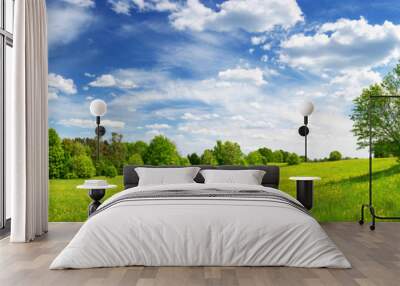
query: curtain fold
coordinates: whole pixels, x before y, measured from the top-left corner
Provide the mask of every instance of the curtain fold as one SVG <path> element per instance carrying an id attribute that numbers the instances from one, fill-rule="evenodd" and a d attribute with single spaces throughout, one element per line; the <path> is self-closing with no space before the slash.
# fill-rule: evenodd
<path id="1" fill-rule="evenodd" d="M 45 0 L 20 0 L 15 2 L 15 22 L 13 88 L 13 92 L 6 117 L 7 123 L 7 152 L 6 163 L 8 168 L 7 177 L 7 187 L 11 188 L 11 231 L 10 242 L 26 242 L 30 241 L 46 232 L 48 228 L 48 134 L 47 101 L 48 86 L 47 82 L 48 70 L 47 41 L 47 24 Z"/>

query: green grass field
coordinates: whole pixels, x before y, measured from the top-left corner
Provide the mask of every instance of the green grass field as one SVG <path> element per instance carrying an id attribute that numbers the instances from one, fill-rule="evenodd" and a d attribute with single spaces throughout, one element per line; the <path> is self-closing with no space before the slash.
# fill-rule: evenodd
<path id="1" fill-rule="evenodd" d="M 359 219 L 360 205 L 368 201 L 368 159 L 356 159 L 343 161 L 314 163 L 305 163 L 294 166 L 281 166 L 281 176 L 280 189 L 295 197 L 295 182 L 289 180 L 290 176 L 312 175 L 322 177 L 321 181 L 316 182 L 315 186 L 313 216 L 320 221 L 355 221 Z M 87 217 L 87 207 L 90 201 L 86 191 L 76 189 L 76 186 L 82 183 L 82 179 L 72 180 L 50 180 L 50 198 L 49 221 L 84 221 Z M 373 163 L 374 181 L 374 201 L 378 214 L 387 216 L 400 214 L 400 166 L 395 158 L 387 158 L 383 159 L 375 159 Z M 112 179 L 107 179 L 109 183 L 118 185 L 118 189 L 107 191 L 106 198 L 123 189 L 122 182 L 122 175 Z"/>

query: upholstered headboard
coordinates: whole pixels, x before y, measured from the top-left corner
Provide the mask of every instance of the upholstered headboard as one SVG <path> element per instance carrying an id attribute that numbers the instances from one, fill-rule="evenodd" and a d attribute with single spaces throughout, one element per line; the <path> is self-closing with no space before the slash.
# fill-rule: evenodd
<path id="1" fill-rule="evenodd" d="M 210 169 L 233 170 L 246 170 L 251 169 L 262 170 L 266 172 L 263 178 L 262 183 L 263 186 L 270 187 L 278 189 L 279 185 L 280 175 L 280 171 L 278 166 L 216 166 L 198 165 L 202 169 Z M 126 189 L 138 186 L 139 178 L 135 170 L 136 167 L 143 167 L 156 168 L 163 167 L 178 168 L 182 168 L 177 166 L 145 166 L 133 165 L 129 165 L 124 167 L 123 171 L 124 183 L 124 188 Z M 196 176 L 195 181 L 198 183 L 204 183 L 204 179 L 200 173 Z"/>

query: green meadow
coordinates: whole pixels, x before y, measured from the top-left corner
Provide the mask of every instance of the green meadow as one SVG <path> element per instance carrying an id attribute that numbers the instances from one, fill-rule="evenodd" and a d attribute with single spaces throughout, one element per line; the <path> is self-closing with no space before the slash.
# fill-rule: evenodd
<path id="1" fill-rule="evenodd" d="M 319 176 L 322 180 L 315 183 L 313 216 L 320 221 L 358 221 L 361 203 L 368 203 L 368 159 L 354 159 L 332 162 L 304 163 L 293 166 L 281 166 L 281 174 L 280 189 L 295 197 L 295 182 L 289 180 L 289 176 Z M 76 186 L 82 183 L 82 179 L 65 180 L 61 179 L 54 179 L 50 181 L 49 221 L 84 221 L 87 217 L 87 206 L 91 201 L 85 190 L 76 189 Z M 374 203 L 377 213 L 384 216 L 400 215 L 400 166 L 395 158 L 383 158 L 373 160 L 373 173 Z M 107 177 L 108 183 L 118 185 L 118 188 L 107 192 L 105 198 L 123 189 L 122 175 L 111 179 Z"/>

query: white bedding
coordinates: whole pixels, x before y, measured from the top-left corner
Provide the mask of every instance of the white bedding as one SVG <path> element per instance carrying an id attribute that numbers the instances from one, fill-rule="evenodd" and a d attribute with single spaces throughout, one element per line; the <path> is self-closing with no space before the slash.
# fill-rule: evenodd
<path id="1" fill-rule="evenodd" d="M 50 269 L 106 267 L 135 265 L 158 266 L 279 266 L 351 268 L 350 264 L 320 226 L 315 219 L 303 212 L 289 205 L 260 199 L 232 198 L 154 198 L 145 200 L 121 202 L 111 206 L 88 219 L 68 245 L 51 264 Z M 292 198 L 280 191 L 262 186 L 230 184 L 192 184 L 135 187 L 116 194 L 101 205 L 100 208 L 107 205 L 109 201 L 132 192 L 163 190 L 201 190 L 205 188 L 213 188 L 235 190 L 251 189 L 264 190 Z"/>

